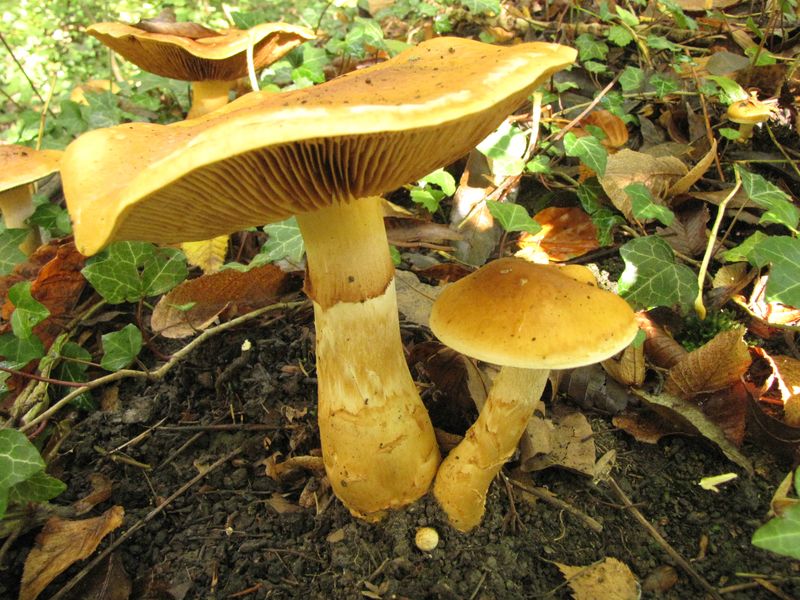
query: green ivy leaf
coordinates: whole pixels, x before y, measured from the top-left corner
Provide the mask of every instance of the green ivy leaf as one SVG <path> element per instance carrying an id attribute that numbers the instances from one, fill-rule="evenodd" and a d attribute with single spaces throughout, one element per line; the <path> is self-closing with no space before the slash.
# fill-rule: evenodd
<path id="1" fill-rule="evenodd" d="M 606 148 L 602 146 L 601 142 L 594 137 L 590 135 L 578 137 L 572 132 L 568 132 L 564 137 L 564 144 L 566 155 L 579 158 L 579 160 L 596 173 L 601 176 L 605 174 L 608 154 Z"/>
<path id="2" fill-rule="evenodd" d="M 633 239 L 620 248 L 620 253 L 626 266 L 619 280 L 619 293 L 629 301 L 636 308 L 649 308 L 659 306 L 671 307 L 676 305 L 684 307 L 692 306 L 698 290 L 696 277 L 693 271 L 685 265 L 675 263 L 673 250 L 663 239 L 653 236 Z"/>
<path id="3" fill-rule="evenodd" d="M 29 222 L 33 225 L 41 227 L 49 231 L 55 236 L 60 237 L 70 234 L 72 230 L 68 212 L 66 209 L 49 202 L 46 202 L 36 207 L 34 214 L 30 217 Z"/>
<path id="4" fill-rule="evenodd" d="M 800 307 L 800 239 L 787 236 L 770 236 L 762 240 L 754 246 L 748 256 L 749 261 L 760 268 L 770 264 L 770 271 L 765 292 L 765 296 L 768 301 L 775 301 L 795 307 Z"/>
<path id="5" fill-rule="evenodd" d="M 161 294 L 171 289 L 186 278 L 188 274 L 185 257 L 179 250 L 170 248 L 160 248 L 151 243 L 122 241 L 111 244 L 104 252 L 89 260 L 82 273 L 98 293 L 109 303 L 135 302 L 146 297 Z"/>
<path id="6" fill-rule="evenodd" d="M 0 520 L 4 516 L 8 503 L 8 494 L 12 487 L 28 479 L 35 474 L 44 470 L 45 464 L 38 451 L 25 435 L 14 429 L 7 428 L 0 430 Z"/>
<path id="7" fill-rule="evenodd" d="M 27 479 L 14 485 L 9 489 L 8 498 L 9 504 L 24 504 L 30 502 L 42 502 L 58 496 L 66 490 L 66 485 L 61 481 L 47 474 L 42 470 L 32 475 Z"/>
<path id="8" fill-rule="evenodd" d="M 609 71 L 608 67 L 605 63 L 596 61 L 585 61 L 583 64 L 584 69 L 589 72 L 595 74 L 601 74 Z"/>
<path id="9" fill-rule="evenodd" d="M 624 188 L 625 192 L 631 200 L 632 204 L 632 213 L 638 219 L 643 220 L 656 219 L 667 226 L 671 225 L 675 218 L 674 214 L 670 209 L 665 206 L 656 204 L 649 189 L 643 183 L 633 183 Z"/>
<path id="10" fill-rule="evenodd" d="M 646 77 L 644 71 L 640 68 L 627 65 L 620 75 L 619 82 L 623 91 L 627 93 L 638 91 L 642 89 L 645 83 Z"/>
<path id="11" fill-rule="evenodd" d="M 681 52 L 682 50 L 681 46 L 671 41 L 665 37 L 650 34 L 646 37 L 646 43 L 649 48 L 655 50 L 669 50 L 673 52 Z"/>
<path id="12" fill-rule="evenodd" d="M 419 182 L 437 185 L 445 195 L 450 196 L 455 193 L 457 186 L 454 177 L 444 169 L 440 168 L 422 178 Z"/>
<path id="13" fill-rule="evenodd" d="M 698 26 L 696 21 L 685 14 L 683 10 L 675 0 L 661 0 L 661 3 L 673 17 L 678 28 L 693 30 L 697 30 Z"/>
<path id="14" fill-rule="evenodd" d="M 88 364 L 92 359 L 91 354 L 81 346 L 73 342 L 66 342 L 61 349 L 59 354 L 62 359 L 58 364 L 55 370 L 55 375 L 57 379 L 78 383 L 82 383 L 87 381 L 86 372 L 88 368 Z M 90 392 L 85 392 L 72 401 L 71 404 L 82 410 L 89 411 L 95 410 L 96 406 Z M 73 389 L 64 386 L 60 386 L 63 393 L 67 393 Z"/>
<path id="15" fill-rule="evenodd" d="M 366 55 L 365 46 L 370 46 L 376 48 L 386 50 L 386 45 L 384 39 L 383 32 L 379 24 L 375 20 L 359 17 L 355 17 L 354 24 L 345 36 L 345 53 L 363 59 Z"/>
<path id="16" fill-rule="evenodd" d="M 0 357 L 4 366 L 13 369 L 21 369 L 31 361 L 44 357 L 44 347 L 40 339 L 34 335 L 24 338 L 18 338 L 12 333 L 7 333 L 0 336 Z"/>
<path id="17" fill-rule="evenodd" d="M 268 234 L 268 239 L 261 248 L 260 255 L 265 255 L 267 263 L 285 259 L 298 264 L 302 259 L 305 249 L 303 240 L 296 218 L 292 217 L 286 220 L 268 225 L 263 228 L 264 232 Z"/>
<path id="18" fill-rule="evenodd" d="M 724 260 L 728 262 L 738 262 L 749 261 L 749 257 L 755 246 L 768 237 L 766 234 L 760 231 L 756 231 L 739 245 L 723 253 Z"/>
<path id="19" fill-rule="evenodd" d="M 460 4 L 475 14 L 499 14 L 501 9 L 499 0 L 461 0 Z"/>
<path id="20" fill-rule="evenodd" d="M 492 200 L 485 200 L 490 213 L 498 222 L 506 232 L 526 232 L 534 234 L 541 230 L 541 225 L 531 218 L 525 208 L 518 204 L 500 202 Z"/>
<path id="21" fill-rule="evenodd" d="M 550 158 L 545 155 L 541 154 L 535 156 L 525 164 L 525 169 L 528 173 L 537 174 L 549 174 L 553 172 L 550 166 Z"/>
<path id="22" fill-rule="evenodd" d="M 614 228 L 625 223 L 625 219 L 620 215 L 607 208 L 601 208 L 591 214 L 590 217 L 597 230 L 597 235 L 598 241 L 601 246 L 610 246 L 613 242 L 613 232 Z"/>
<path id="23" fill-rule="evenodd" d="M 633 28 L 639 25 L 639 20 L 637 16 L 632 12 L 625 9 L 617 5 L 615 8 L 615 10 L 621 22 Z"/>
<path id="24" fill-rule="evenodd" d="M 574 42 L 579 52 L 579 57 L 582 62 L 592 60 L 598 60 L 602 61 L 606 59 L 609 49 L 608 45 L 604 42 L 587 33 L 582 33 Z"/>
<path id="25" fill-rule="evenodd" d="M 127 367 L 131 364 L 138 355 L 142 347 L 142 334 L 138 327 L 132 324 L 127 324 L 123 329 L 103 335 L 101 341 L 104 353 L 100 364 L 102 368 L 114 372 Z"/>
<path id="26" fill-rule="evenodd" d="M 15 308 L 11 316 L 11 324 L 14 335 L 20 338 L 26 338 L 31 336 L 33 327 L 48 317 L 50 313 L 48 309 L 42 304 L 33 298 L 30 291 L 32 285 L 30 281 L 23 281 L 12 286 L 8 291 L 8 298 Z"/>
<path id="27" fill-rule="evenodd" d="M 725 96 L 721 99 L 728 104 L 734 102 L 747 99 L 749 96 L 747 92 L 743 89 L 741 85 L 734 80 L 724 76 L 709 75 L 706 78 L 716 83 Z"/>
<path id="28" fill-rule="evenodd" d="M 527 135 L 516 126 L 506 121 L 497 129 L 478 144 L 477 149 L 486 156 L 492 159 L 492 170 L 496 175 L 509 176 L 517 175 L 523 171 L 524 167 L 523 157 L 527 151 L 528 141 Z"/>
<path id="29" fill-rule="evenodd" d="M 679 89 L 679 84 L 673 77 L 661 74 L 655 74 L 649 79 L 649 84 L 653 89 L 658 97 L 659 98 L 663 98 L 667 95 Z"/>
<path id="30" fill-rule="evenodd" d="M 19 249 L 19 245 L 24 241 L 29 232 L 25 229 L 3 229 L 0 233 L 0 275 L 6 275 L 10 273 L 16 265 L 22 262 L 26 259 L 26 255 Z"/>
<path id="31" fill-rule="evenodd" d="M 786 194 L 776 186 L 759 175 L 737 167 L 741 176 L 742 186 L 749 199 L 765 210 L 759 223 L 772 223 L 781 224 L 796 233 L 800 215 L 800 211 Z"/>
<path id="32" fill-rule="evenodd" d="M 624 47 L 633 41 L 634 37 L 628 29 L 620 25 L 612 25 L 607 32 L 607 37 L 611 42 L 620 47 Z"/>
<path id="33" fill-rule="evenodd" d="M 800 504 L 794 504 L 784 509 L 780 517 L 773 518 L 754 532 L 751 542 L 754 546 L 765 549 L 778 554 L 800 559 Z"/>

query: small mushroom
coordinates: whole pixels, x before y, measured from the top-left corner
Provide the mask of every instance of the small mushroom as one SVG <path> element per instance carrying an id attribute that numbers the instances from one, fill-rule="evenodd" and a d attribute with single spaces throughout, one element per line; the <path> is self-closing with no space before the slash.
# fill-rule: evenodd
<path id="1" fill-rule="evenodd" d="M 442 342 L 467 356 L 501 366 L 482 411 L 463 439 L 445 458 L 436 476 L 433 492 L 455 528 L 466 532 L 478 525 L 483 515 L 486 495 L 490 483 L 513 453 L 545 387 L 550 370 L 572 368 L 601 361 L 619 352 L 631 342 L 638 329 L 633 311 L 624 300 L 612 293 L 598 288 L 590 271 L 584 267 L 572 266 L 565 268 L 530 263 L 520 258 L 506 258 L 494 261 L 445 288 L 434 303 L 430 318 L 430 328 Z"/>
<path id="2" fill-rule="evenodd" d="M 29 229 L 29 234 L 20 245 L 20 249 L 27 257 L 38 247 L 40 240 L 36 228 L 29 228 L 26 221 L 33 213 L 35 208 L 32 201 L 31 183 L 58 171 L 62 152 L 57 150 L 35 150 L 26 146 L 14 145 L 0 145 L 0 209 L 6 229 Z"/>
<path id="3" fill-rule="evenodd" d="M 386 61 L 313 87 L 276 94 L 253 92 L 202 118 L 165 125 L 132 123 L 86 133 L 68 147 L 63 168 L 65 192 L 79 250 L 92 255 L 113 240 L 144 240 L 166 243 L 200 240 L 296 216 L 307 249 L 306 293 L 312 298 L 315 312 L 319 426 L 325 467 L 334 492 L 354 514 L 371 517 L 412 502 L 427 492 L 440 460 L 432 426 L 407 366 L 399 329 L 394 274 L 379 195 L 416 180 L 464 155 L 523 103 L 544 78 L 575 61 L 574 49 L 539 42 L 501 47 L 463 39 L 442 37 L 429 40 Z"/>
<path id="4" fill-rule="evenodd" d="M 755 124 L 767 122 L 774 115 L 775 109 L 774 105 L 760 101 L 754 92 L 749 98 L 734 102 L 727 109 L 726 116 L 731 122 L 739 124 L 739 142 L 746 142 L 752 137 L 753 129 Z"/>
<path id="5" fill-rule="evenodd" d="M 253 46 L 253 64 L 255 69 L 260 69 L 276 61 L 298 45 L 315 37 L 312 31 L 303 27 L 281 23 L 267 23 L 258 25 L 248 30 L 231 29 L 221 33 L 200 37 L 148 31 L 139 27 L 122 23 L 98 23 L 88 27 L 87 32 L 118 53 L 144 70 L 165 77 L 192 82 L 192 105 L 187 118 L 196 118 L 227 104 L 229 91 L 236 80 L 247 74 L 247 50 L 249 45 Z"/>

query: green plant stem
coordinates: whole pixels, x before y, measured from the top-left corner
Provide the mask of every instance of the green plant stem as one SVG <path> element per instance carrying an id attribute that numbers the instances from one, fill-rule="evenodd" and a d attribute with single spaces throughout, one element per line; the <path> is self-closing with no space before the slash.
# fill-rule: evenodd
<path id="1" fill-rule="evenodd" d="M 741 186 L 741 178 L 738 170 L 735 170 L 735 185 L 729 194 L 720 202 L 715 220 L 710 233 L 706 249 L 700 267 L 698 274 L 698 294 L 694 303 L 695 312 L 701 320 L 705 319 L 707 312 L 703 300 L 703 292 L 705 276 L 712 256 L 716 246 L 716 240 L 726 207 L 729 202 L 735 195 Z"/>
<path id="2" fill-rule="evenodd" d="M 206 330 L 176 353 L 163 365 L 157 369 L 150 371 L 124 369 L 96 379 L 89 382 L 66 395 L 46 410 L 18 429 L 24 433 L 30 431 L 43 421 L 49 418 L 67 404 L 84 393 L 113 382 L 128 378 L 141 378 L 156 381 L 161 379 L 177 364 L 197 347 L 212 337 L 268 312 L 279 310 L 288 310 L 308 305 L 309 301 L 294 301 L 274 304 L 258 309 L 215 327 Z M 10 427 L 12 422 L 5 422 L 4 427 Z"/>

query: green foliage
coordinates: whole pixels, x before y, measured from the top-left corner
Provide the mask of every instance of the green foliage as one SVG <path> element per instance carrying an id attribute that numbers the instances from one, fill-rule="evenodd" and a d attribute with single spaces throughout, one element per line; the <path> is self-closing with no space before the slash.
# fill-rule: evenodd
<path id="1" fill-rule="evenodd" d="M 0 520 L 5 514 L 9 503 L 17 504 L 47 500 L 54 497 L 63 492 L 66 487 L 63 483 L 45 473 L 45 464 L 36 448 L 21 432 L 11 429 L 1 429 L 0 434 Z"/>
<path id="2" fill-rule="evenodd" d="M 48 317 L 50 313 L 47 308 L 32 297 L 30 290 L 32 285 L 30 281 L 24 281 L 16 284 L 9 289 L 8 294 L 8 298 L 15 307 L 11 317 L 11 324 L 14 335 L 20 338 L 26 338 L 32 335 L 32 329 L 39 323 Z"/>
<path id="3" fill-rule="evenodd" d="M 519 204 L 499 202 L 492 200 L 485 200 L 490 213 L 498 222 L 503 229 L 507 232 L 525 232 L 534 234 L 541 230 L 541 225 L 531 218 L 526 209 Z"/>
<path id="4" fill-rule="evenodd" d="M 748 255 L 750 262 L 759 267 L 771 266 L 765 294 L 767 300 L 780 302 L 795 307 L 800 307 L 800 255 L 800 240 L 796 238 L 787 236 L 772 236 L 764 239 L 755 245 Z"/>
<path id="5" fill-rule="evenodd" d="M 264 232 L 268 234 L 268 239 L 262 247 L 258 259 L 264 263 L 285 259 L 298 264 L 302 259 L 305 249 L 303 239 L 295 217 L 292 217 L 286 220 L 268 225 L 263 228 Z"/>
<path id="6" fill-rule="evenodd" d="M 800 501 L 795 499 L 794 503 L 783 509 L 781 514 L 773 518 L 754 532 L 751 543 L 756 546 L 784 556 L 788 556 L 795 559 L 800 559 Z M 800 496 L 800 469 L 794 472 L 794 488 L 796 496 Z"/>
<path id="7" fill-rule="evenodd" d="M 76 383 L 83 383 L 87 381 L 87 370 L 92 357 L 88 351 L 76 343 L 67 341 L 61 347 L 59 353 L 60 360 L 55 367 L 53 374 L 58 380 Z M 85 392 L 72 401 L 73 405 L 85 411 L 95 410 L 96 406 L 89 392 Z M 68 393 L 73 388 L 63 387 L 62 394 Z"/>
<path id="8" fill-rule="evenodd" d="M 800 210 L 795 206 L 787 195 L 776 186 L 757 174 L 752 173 L 744 169 L 738 168 L 742 183 L 742 187 L 750 200 L 765 210 L 759 222 L 763 224 L 774 223 L 784 225 L 793 232 L 797 233 L 798 222 L 800 218 Z"/>
<path id="9" fill-rule="evenodd" d="M 704 319 L 700 319 L 695 313 L 691 312 L 685 316 L 683 328 L 675 338 L 689 351 L 697 349 L 721 332 L 731 330 L 742 325 L 737 319 L 736 313 L 731 310 L 723 309 L 709 312 Z"/>
<path id="10" fill-rule="evenodd" d="M 528 147 L 528 135 L 515 125 L 505 120 L 500 127 L 482 141 L 477 147 L 479 151 L 492 160 L 492 172 L 499 176 L 512 176 L 521 173 L 525 167 L 524 157 Z"/>
<path id="11" fill-rule="evenodd" d="M 619 293 L 636 308 L 650 308 L 658 306 L 670 307 L 675 306 L 686 308 L 691 306 L 698 293 L 697 279 L 693 271 L 686 266 L 676 263 L 673 250 L 663 239 L 653 236 L 634 239 L 628 242 L 619 250 L 626 266 L 619 280 Z"/>
<path id="12" fill-rule="evenodd" d="M 456 184 L 455 180 L 451 174 L 441 168 L 426 176 L 420 180 L 416 186 L 412 186 L 410 193 L 412 201 L 425 207 L 431 213 L 438 212 L 441 201 L 448 197 L 452 196 L 456 190 Z"/>
<path id="13" fill-rule="evenodd" d="M 26 258 L 25 254 L 19 249 L 19 245 L 24 241 L 28 234 L 28 230 L 22 229 L 9 229 L 3 228 L 0 232 L 0 275 L 6 275 L 11 272 L 16 265 L 24 261 Z"/>
<path id="14" fill-rule="evenodd" d="M 103 354 L 101 361 L 101 367 L 112 372 L 128 367 L 135 359 L 141 350 L 143 341 L 142 334 L 138 327 L 128 323 L 123 329 L 103 335 L 101 339 Z"/>
<path id="15" fill-rule="evenodd" d="M 656 204 L 649 189 L 644 184 L 638 183 L 633 183 L 624 188 L 625 192 L 631 200 L 632 204 L 632 213 L 637 219 L 644 220 L 655 219 L 667 226 L 671 225 L 675 218 L 674 213 L 668 208 L 662 205 Z"/>
<path id="16" fill-rule="evenodd" d="M 111 244 L 105 251 L 90 259 L 82 271 L 83 275 L 103 298 L 110 303 L 136 302 L 146 297 L 165 293 L 184 280 L 188 274 L 185 257 L 179 250 L 168 248 L 160 248 L 151 243 L 122 241 Z"/>
<path id="17" fill-rule="evenodd" d="M 600 198 L 603 193 L 601 186 L 596 178 L 592 178 L 580 185 L 577 190 L 577 195 L 583 209 L 589 214 L 591 219 L 597 230 L 598 243 L 602 246 L 607 246 L 613 244 L 613 232 L 614 228 L 625 223 L 625 219 L 619 214 L 613 211 L 601 203 Z"/>
<path id="18" fill-rule="evenodd" d="M 584 164 L 600 176 L 604 175 L 607 163 L 608 153 L 599 140 L 592 135 L 579 137 L 571 132 L 567 132 L 564 137 L 564 145 L 567 156 L 577 157 Z"/>

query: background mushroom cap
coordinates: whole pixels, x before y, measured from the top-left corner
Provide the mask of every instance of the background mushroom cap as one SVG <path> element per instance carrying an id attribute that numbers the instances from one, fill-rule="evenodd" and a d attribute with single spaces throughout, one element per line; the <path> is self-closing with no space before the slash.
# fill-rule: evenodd
<path id="1" fill-rule="evenodd" d="M 63 152 L 58 150 L 36 150 L 29 147 L 18 145 L 0 145 L 0 193 L 25 184 L 31 183 L 59 170 L 59 165 Z"/>
<path id="2" fill-rule="evenodd" d="M 264 23 L 247 30 L 231 29 L 214 36 L 197 39 L 168 34 L 148 32 L 128 24 L 118 23 L 97 23 L 87 28 L 87 32 L 118 53 L 144 70 L 168 78 L 189 81 L 217 80 L 230 81 L 247 75 L 246 50 L 252 39 L 254 68 L 259 69 L 274 62 L 298 45 L 315 37 L 312 31 L 304 27 L 281 23 Z"/>
<path id="3" fill-rule="evenodd" d="M 558 266 L 533 264 L 519 258 L 504 258 L 492 262 L 471 274 L 447 286 L 434 303 L 430 319 L 430 328 L 443 343 L 464 354 L 483 361 L 504 366 L 541 369 L 565 369 L 596 363 L 613 355 L 625 348 L 634 338 L 638 329 L 632 309 L 623 299 L 588 282 L 579 280 L 563 273 Z"/>
<path id="4" fill-rule="evenodd" d="M 294 214 L 395 189 L 459 158 L 478 143 L 523 102 L 543 78 L 575 61 L 575 50 L 554 44 L 533 43 L 502 47 L 456 38 L 436 38 L 406 51 L 384 63 L 356 71 L 315 87 L 277 94 L 265 92 L 252 93 L 198 119 L 165 125 L 132 123 L 86 133 L 68 147 L 62 169 L 67 204 L 73 219 L 76 241 L 82 253 L 92 254 L 113 240 L 134 239 L 165 243 L 199 240 L 286 218 Z"/>

